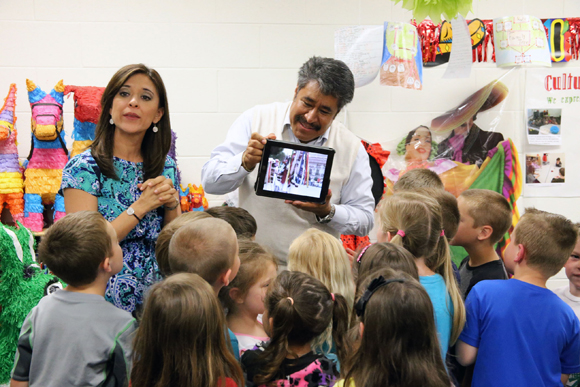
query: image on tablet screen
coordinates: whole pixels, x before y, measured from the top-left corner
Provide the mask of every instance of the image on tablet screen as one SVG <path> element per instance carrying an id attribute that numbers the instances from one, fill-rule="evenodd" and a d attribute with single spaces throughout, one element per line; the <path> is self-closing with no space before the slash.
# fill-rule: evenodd
<path id="1" fill-rule="evenodd" d="M 269 157 L 268 162 L 267 170 L 264 182 L 263 190 L 275 192 L 287 193 L 316 198 L 320 197 L 328 156 L 328 155 L 317 153 L 278 147 L 272 147 Z"/>

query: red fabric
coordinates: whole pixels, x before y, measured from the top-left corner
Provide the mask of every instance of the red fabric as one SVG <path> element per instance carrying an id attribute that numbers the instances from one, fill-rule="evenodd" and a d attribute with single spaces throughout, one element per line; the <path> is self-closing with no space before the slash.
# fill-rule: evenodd
<path id="1" fill-rule="evenodd" d="M 228 377 L 226 377 L 226 382 L 225 387 L 239 387 L 235 382 L 234 380 Z M 222 387 L 222 385 L 221 381 L 222 380 L 218 381 L 218 387 Z"/>
<path id="2" fill-rule="evenodd" d="M 390 151 L 384 150 L 380 144 L 376 143 L 370 144 L 364 141 L 361 141 L 366 150 L 368 154 L 374 158 L 378 163 L 381 168 L 383 167 L 387 160 L 390 154 Z"/>
<path id="3" fill-rule="evenodd" d="M 370 238 L 367 236 L 362 237 L 354 235 L 341 235 L 340 237 L 342 242 L 345 249 L 347 248 L 356 251 L 357 248 L 362 245 L 370 244 Z"/>

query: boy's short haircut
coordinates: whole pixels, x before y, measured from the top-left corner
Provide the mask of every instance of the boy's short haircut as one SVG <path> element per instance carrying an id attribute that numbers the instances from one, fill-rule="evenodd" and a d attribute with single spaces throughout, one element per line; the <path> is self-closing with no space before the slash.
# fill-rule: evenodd
<path id="1" fill-rule="evenodd" d="M 236 235 L 232 227 L 223 220 L 215 218 L 204 218 L 185 224 L 176 231 L 170 241 L 168 263 L 172 273 L 196 273 L 206 280 L 211 285 L 215 284 L 219 276 L 231 268 L 238 253 L 238 247 Z"/>
<path id="2" fill-rule="evenodd" d="M 445 234 L 449 242 L 454 237 L 458 229 L 460 218 L 460 214 L 456 198 L 450 193 L 442 189 L 426 188 L 418 189 L 414 192 L 416 192 L 435 199 L 439 204 L 442 211 L 442 223 Z"/>
<path id="3" fill-rule="evenodd" d="M 409 171 L 402 175 L 395 184 L 393 188 L 394 192 L 413 191 L 422 188 L 427 188 L 444 189 L 444 185 L 440 177 L 435 172 L 425 168 L 417 168 Z"/>
<path id="4" fill-rule="evenodd" d="M 189 222 L 200 219 L 206 218 L 210 218 L 211 216 L 202 211 L 191 211 L 183 213 L 176 218 L 164 227 L 159 234 L 156 242 L 155 253 L 159 269 L 163 277 L 166 277 L 172 274 L 168 261 L 169 247 L 170 241 L 175 232 L 181 227 Z"/>
<path id="5" fill-rule="evenodd" d="M 221 206 L 208 208 L 205 212 L 215 218 L 218 218 L 226 221 L 232 226 L 238 238 L 252 239 L 256 235 L 257 229 L 257 224 L 255 218 L 245 209 L 237 207 Z"/>
<path id="6" fill-rule="evenodd" d="M 80 211 L 75 213 L 69 214 L 56 222 L 47 230 L 45 235 L 42 239 L 38 249 L 39 261 L 43 263 L 58 277 L 71 286 L 81 286 L 91 284 L 97 277 L 99 265 L 112 253 L 111 239 L 108 233 L 108 222 L 98 211 Z"/>
<path id="7" fill-rule="evenodd" d="M 500 241 L 512 225 L 512 211 L 509 202 L 500 194 L 494 191 L 483 189 L 468 189 L 459 195 L 466 201 L 468 208 L 468 215 L 474 219 L 474 227 L 486 226 L 490 226 L 493 230 L 489 240 L 492 245 Z"/>
<path id="8" fill-rule="evenodd" d="M 538 210 L 534 208 L 526 208 L 525 213 L 516 226 L 514 243 L 523 245 L 527 259 L 528 265 L 541 271 L 546 277 L 550 277 L 558 273 L 562 268 L 570 256 L 576 244 L 578 236 L 578 226 L 562 215 L 550 213 Z"/>

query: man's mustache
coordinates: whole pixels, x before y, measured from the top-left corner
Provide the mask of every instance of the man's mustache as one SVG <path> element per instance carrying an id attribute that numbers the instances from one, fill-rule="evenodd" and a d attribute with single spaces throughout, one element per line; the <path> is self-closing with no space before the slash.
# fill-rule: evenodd
<path id="1" fill-rule="evenodd" d="M 319 131 L 321 128 L 321 126 L 317 124 L 314 124 L 308 123 L 304 116 L 305 115 L 299 115 L 296 117 L 296 121 L 304 126 L 308 128 L 310 128 L 316 131 Z"/>

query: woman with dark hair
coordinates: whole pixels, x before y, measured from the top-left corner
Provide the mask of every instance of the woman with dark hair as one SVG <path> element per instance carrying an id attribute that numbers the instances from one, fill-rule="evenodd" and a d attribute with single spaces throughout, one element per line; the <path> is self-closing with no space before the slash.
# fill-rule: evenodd
<path id="1" fill-rule="evenodd" d="M 102 112 L 96 127 L 95 139 L 90 149 L 72 158 L 63 171 L 61 189 L 67 213 L 85 210 L 97 210 L 114 226 L 124 254 L 124 266 L 122 271 L 110 280 L 106 293 L 106 299 L 124 310 L 132 312 L 141 303 L 144 290 L 160 278 L 155 255 L 155 242 L 162 227 L 180 214 L 179 197 L 174 185 L 176 174 L 176 164 L 168 155 L 171 143 L 170 120 L 165 87 L 159 73 L 141 64 L 123 66 L 110 80 L 101 99 Z"/>

